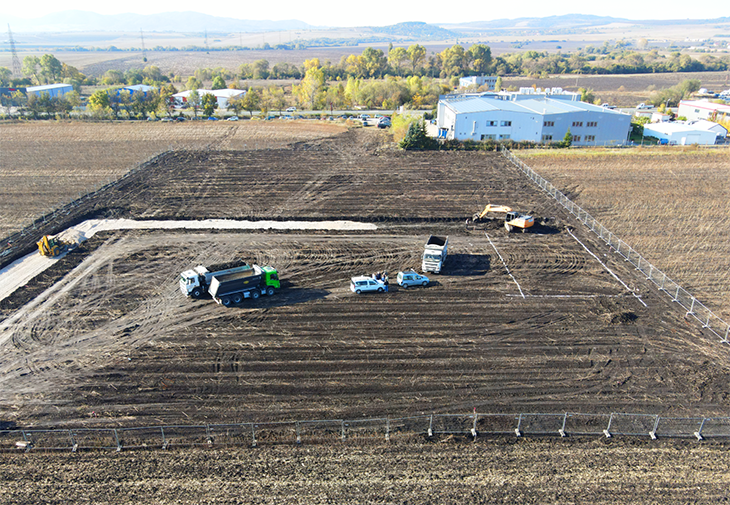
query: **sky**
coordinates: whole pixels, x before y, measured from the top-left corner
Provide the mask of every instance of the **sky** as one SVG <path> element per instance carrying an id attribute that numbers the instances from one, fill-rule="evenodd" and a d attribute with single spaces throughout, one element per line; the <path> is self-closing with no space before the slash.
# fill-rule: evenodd
<path id="1" fill-rule="evenodd" d="M 588 14 L 641 20 L 652 19 L 709 19 L 730 16 L 730 2 L 726 0 L 703 0 L 700 9 L 689 10 L 686 2 L 668 0 L 661 3 L 660 9 L 655 2 L 638 2 L 627 0 L 616 0 L 609 2 L 547 2 L 543 0 L 520 0 L 516 2 L 491 2 L 451 4 L 443 1 L 425 0 L 410 2 L 387 0 L 371 0 L 367 2 L 320 0 L 309 1 L 297 0 L 278 0 L 274 5 L 267 2 L 242 2 L 238 0 L 219 0 L 207 3 L 196 0 L 176 0 L 172 2 L 100 2 L 96 0 L 71 0 L 64 2 L 53 0 L 36 0 L 30 4 L 19 2 L 4 2 L 3 14 L 30 19 L 65 10 L 79 10 L 105 14 L 118 14 L 125 13 L 148 14 L 189 11 L 200 12 L 223 17 L 251 20 L 299 20 L 315 26 L 385 26 L 407 21 L 421 21 L 429 23 L 456 23 L 520 17 L 544 17 L 567 14 Z M 27 8 L 32 4 L 32 12 Z"/>

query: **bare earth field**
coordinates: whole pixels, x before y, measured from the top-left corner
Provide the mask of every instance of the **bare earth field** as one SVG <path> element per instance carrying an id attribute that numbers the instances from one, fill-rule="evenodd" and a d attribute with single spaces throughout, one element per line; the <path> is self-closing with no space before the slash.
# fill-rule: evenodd
<path id="1" fill-rule="evenodd" d="M 343 132 L 345 127 L 310 121 L 306 123 L 295 121 L 273 123 L 260 121 L 219 122 L 199 121 L 166 123 L 158 122 L 104 122 L 96 123 L 72 121 L 33 121 L 2 124 L 0 139 L 0 185 L 2 192 L 0 203 L 0 236 L 4 237 L 30 223 L 33 219 L 117 178 L 139 163 L 163 151 L 182 149 L 235 150 L 239 151 L 281 147 L 292 142 L 311 140 Z"/>
<path id="2" fill-rule="evenodd" d="M 28 453 L 0 455 L 0 472 L 3 488 L 0 503 L 6 503 L 187 504 L 238 503 L 265 504 L 460 504 L 464 503 L 503 504 L 526 503 L 544 504 L 589 503 L 596 504 L 639 503 L 727 503 L 728 451 L 723 445 L 670 442 L 567 441 L 532 439 L 482 439 L 474 443 L 446 441 L 439 443 L 412 442 L 387 445 L 279 446 L 218 450 L 180 450 L 143 452 L 59 454 Z"/>
<path id="3" fill-rule="evenodd" d="M 728 196 L 728 179 L 730 175 L 730 151 L 726 149 L 713 150 L 649 148 L 627 150 L 578 150 L 554 152 L 524 152 L 518 153 L 529 166 L 560 188 L 572 199 L 656 266 L 694 295 L 725 320 L 730 320 L 730 242 L 726 239 L 730 233 L 730 200 Z"/>
<path id="4" fill-rule="evenodd" d="M 62 426 L 121 427 L 148 425 L 391 417 L 437 413 L 628 412 L 678 416 L 727 416 L 730 348 L 709 337 L 626 263 L 598 242 L 498 154 L 448 152 L 408 153 L 392 150 L 374 130 L 360 129 L 328 136 L 319 132 L 310 140 L 264 149 L 178 149 L 129 177 L 77 212 L 145 219 L 235 218 L 289 220 L 357 220 L 378 224 L 377 231 L 308 232 L 280 231 L 244 232 L 123 231 L 99 233 L 80 250 L 59 261 L 53 271 L 0 303 L 0 420 L 26 427 Z M 479 438 L 476 443 L 447 438 L 431 442 L 416 437 L 390 444 L 376 441 L 301 445 L 275 439 L 259 448 L 197 449 L 68 454 L 0 453 L 1 503 L 91 501 L 182 503 L 244 502 L 257 503 L 454 503 L 466 499 L 486 503 L 712 502 L 725 497 L 727 444 L 677 441 Z M 277 266 L 284 286 L 276 295 L 226 309 L 209 300 L 188 300 L 178 290 L 177 275 L 192 266 L 237 260 Z M 449 257 L 444 271 L 426 288 L 404 290 L 392 285 L 389 293 L 357 296 L 347 286 L 351 275 L 419 267 L 422 244 L 430 233 L 449 235 Z M 533 211 L 540 224 L 529 234 L 509 234 L 496 222 L 466 229 L 464 220 L 488 201 Z M 601 261 L 566 231 L 568 227 Z"/>

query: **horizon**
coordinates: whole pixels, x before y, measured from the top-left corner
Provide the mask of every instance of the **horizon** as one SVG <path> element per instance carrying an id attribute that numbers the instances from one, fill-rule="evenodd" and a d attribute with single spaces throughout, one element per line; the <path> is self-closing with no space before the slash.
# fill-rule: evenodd
<path id="1" fill-rule="evenodd" d="M 249 4 L 240 14 L 236 4 L 227 0 L 217 4 L 214 12 L 201 12 L 200 3 L 189 0 L 180 0 L 173 5 L 165 4 L 160 9 L 149 3 L 131 10 L 128 4 L 101 4 L 87 0 L 76 0 L 59 9 L 58 4 L 45 0 L 34 3 L 34 12 L 42 13 L 29 18 L 27 6 L 15 3 L 4 6 L 0 19 L 11 17 L 30 21 L 54 14 L 71 11 L 79 11 L 111 16 L 130 15 L 153 15 L 188 12 L 246 21 L 301 21 L 315 27 L 335 27 L 388 26 L 406 22 L 423 22 L 434 25 L 454 24 L 527 18 L 542 18 L 566 15 L 611 17 L 633 21 L 713 19 L 730 16 L 730 10 L 724 0 L 709 0 L 703 3 L 702 11 L 683 12 L 678 0 L 671 0 L 660 10 L 648 5 L 637 5 L 626 0 L 619 0 L 608 5 L 581 6 L 581 12 L 575 12 L 575 7 L 568 4 L 558 7 L 533 0 L 521 3 L 520 15 L 516 16 L 512 5 L 499 5 L 477 10 L 476 15 L 460 10 L 445 10 L 442 3 L 437 3 L 433 0 L 421 2 L 417 13 L 407 5 L 396 5 L 380 0 L 368 5 L 368 12 L 352 14 L 340 4 L 329 0 L 307 3 L 284 0 L 275 11 L 282 14 L 272 16 L 271 8 Z"/>

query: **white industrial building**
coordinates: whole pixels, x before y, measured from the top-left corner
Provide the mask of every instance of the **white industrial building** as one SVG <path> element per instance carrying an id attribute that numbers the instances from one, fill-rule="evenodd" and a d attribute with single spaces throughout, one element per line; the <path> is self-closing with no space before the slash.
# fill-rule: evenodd
<path id="1" fill-rule="evenodd" d="M 721 119 L 724 117 L 730 119 L 730 105 L 711 102 L 708 100 L 689 100 L 687 101 L 680 101 L 677 115 L 685 118 L 689 121 L 693 120 L 708 119 Z"/>
<path id="2" fill-rule="evenodd" d="M 707 145 L 712 145 L 716 143 L 719 133 L 711 129 L 704 128 L 702 124 L 698 125 L 677 121 L 675 122 L 670 122 L 652 123 L 644 125 L 644 137 L 655 137 L 659 139 L 660 143 L 674 145 L 688 145 L 692 144 Z"/>
<path id="3" fill-rule="evenodd" d="M 496 76 L 483 76 L 473 76 L 461 77 L 459 80 L 459 87 L 466 87 L 473 86 L 480 87 L 486 85 L 491 89 L 495 89 L 496 84 L 498 77 Z"/>
<path id="4" fill-rule="evenodd" d="M 584 146 L 601 145 L 622 145 L 626 143 L 630 131 L 631 115 L 580 101 L 580 95 L 566 92 L 559 88 L 543 91 L 539 89 L 524 88 L 518 93 L 510 92 L 452 95 L 444 95 L 439 99 L 437 125 L 440 138 L 462 140 L 528 141 L 538 143 L 561 142 L 570 129 L 574 145 Z"/>
<path id="5" fill-rule="evenodd" d="M 239 98 L 245 95 L 246 90 L 228 89 L 209 90 L 199 89 L 197 91 L 201 99 L 204 94 L 211 94 L 216 97 L 218 104 L 218 108 L 222 109 L 227 108 L 229 100 L 233 98 Z M 175 101 L 176 105 L 181 106 L 187 103 L 189 97 L 193 90 L 188 90 L 172 95 L 172 97 Z"/>
<path id="6" fill-rule="evenodd" d="M 42 93 L 48 94 L 49 98 L 54 98 L 61 97 L 67 93 L 73 91 L 73 86 L 70 84 L 65 84 L 62 83 L 58 84 L 54 84 L 35 86 L 27 87 L 26 90 L 27 95 L 35 95 L 40 97 Z"/>

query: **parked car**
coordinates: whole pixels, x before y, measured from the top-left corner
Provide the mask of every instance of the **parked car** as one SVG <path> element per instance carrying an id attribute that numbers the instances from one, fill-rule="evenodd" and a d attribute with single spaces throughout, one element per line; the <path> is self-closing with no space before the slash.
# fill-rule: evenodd
<path id="1" fill-rule="evenodd" d="M 286 109 L 286 112 L 291 113 L 295 112 L 297 111 L 296 107 L 290 107 Z"/>
<path id="2" fill-rule="evenodd" d="M 173 119 L 169 117 L 165 117 L 160 120 L 163 122 L 172 122 L 173 120 Z"/>
<path id="3" fill-rule="evenodd" d="M 392 125 L 391 120 L 390 118 L 386 117 L 382 117 L 378 120 L 377 125 L 377 127 L 382 129 L 390 127 Z"/>
<path id="4" fill-rule="evenodd" d="M 179 116 L 174 119 L 177 121 L 185 121 L 186 119 L 186 118 L 182 116 Z"/>
<path id="5" fill-rule="evenodd" d="M 239 120 L 238 116 L 232 116 L 226 119 L 228 121 L 237 121 Z"/>
<path id="6" fill-rule="evenodd" d="M 427 286 L 430 281 L 428 277 L 424 275 L 419 274 L 413 270 L 405 271 L 398 272 L 397 277 L 397 284 L 405 289 L 412 286 Z"/>
<path id="7" fill-rule="evenodd" d="M 374 279 L 369 276 L 356 276 L 351 278 L 350 290 L 358 295 L 365 292 L 376 292 L 380 293 L 388 291 L 388 286 L 382 281 Z"/>
<path id="8" fill-rule="evenodd" d="M 206 119 L 209 121 L 218 121 L 218 118 L 211 116 L 210 116 Z"/>
<path id="9" fill-rule="evenodd" d="M 650 104 L 640 103 L 636 108 L 637 110 L 650 109 L 652 108 L 652 105 Z"/>

